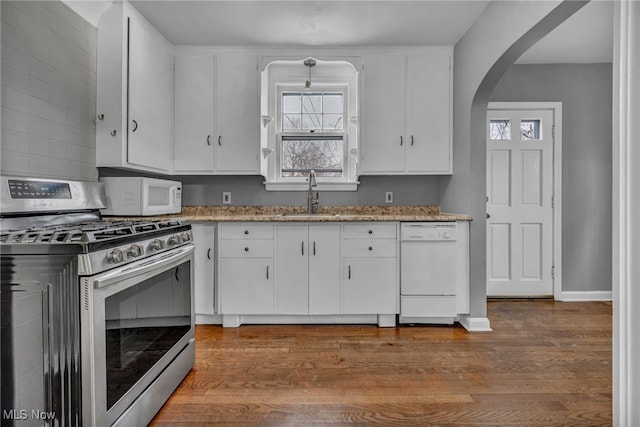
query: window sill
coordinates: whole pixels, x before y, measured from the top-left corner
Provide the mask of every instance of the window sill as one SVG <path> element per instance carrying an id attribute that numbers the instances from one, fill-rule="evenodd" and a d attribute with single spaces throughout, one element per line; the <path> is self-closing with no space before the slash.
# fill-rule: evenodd
<path id="1" fill-rule="evenodd" d="M 312 191 L 316 192 L 333 191 L 356 191 L 359 181 L 353 182 L 319 182 L 317 186 L 313 187 Z M 269 182 L 265 181 L 264 183 L 267 191 L 308 191 L 309 187 L 308 183 L 304 182 Z"/>

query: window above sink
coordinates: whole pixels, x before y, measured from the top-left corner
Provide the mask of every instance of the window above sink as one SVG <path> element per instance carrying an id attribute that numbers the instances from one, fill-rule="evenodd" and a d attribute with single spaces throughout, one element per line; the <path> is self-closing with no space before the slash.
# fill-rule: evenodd
<path id="1" fill-rule="evenodd" d="M 308 58 L 304 60 L 274 60 L 268 63 L 262 73 L 261 102 L 262 123 L 261 130 L 261 171 L 265 178 L 266 190 L 307 190 L 310 170 L 316 171 L 319 191 L 336 190 L 356 190 L 358 185 L 356 173 L 358 146 L 357 118 L 358 108 L 357 84 L 358 74 L 354 63 L 343 60 L 319 60 Z"/>

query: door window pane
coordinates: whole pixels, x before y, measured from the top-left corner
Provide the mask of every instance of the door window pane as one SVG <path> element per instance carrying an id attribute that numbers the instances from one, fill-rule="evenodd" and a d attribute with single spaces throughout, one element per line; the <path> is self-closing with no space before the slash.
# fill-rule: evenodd
<path id="1" fill-rule="evenodd" d="M 511 124 L 510 120 L 504 119 L 498 119 L 496 120 L 491 120 L 489 126 L 489 140 L 511 140 Z"/>
<path id="2" fill-rule="evenodd" d="M 539 119 L 527 119 L 525 120 L 521 120 L 520 131 L 520 139 L 524 141 L 529 140 L 541 140 L 541 124 Z"/>

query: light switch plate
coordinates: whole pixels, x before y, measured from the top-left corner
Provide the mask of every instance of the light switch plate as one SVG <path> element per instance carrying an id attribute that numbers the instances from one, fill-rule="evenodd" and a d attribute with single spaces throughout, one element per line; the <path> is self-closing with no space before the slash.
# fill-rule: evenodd
<path id="1" fill-rule="evenodd" d="M 385 202 L 388 203 L 393 203 L 393 192 L 386 192 L 385 197 Z"/>
<path id="2" fill-rule="evenodd" d="M 231 192 L 223 192 L 222 195 L 222 203 L 225 204 L 231 204 Z"/>

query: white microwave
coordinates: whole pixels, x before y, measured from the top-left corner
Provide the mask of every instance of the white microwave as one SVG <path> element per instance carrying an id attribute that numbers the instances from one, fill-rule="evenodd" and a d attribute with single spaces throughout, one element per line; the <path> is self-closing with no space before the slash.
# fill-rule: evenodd
<path id="1" fill-rule="evenodd" d="M 104 183 L 107 208 L 101 211 L 103 215 L 142 216 L 159 215 L 177 213 L 181 212 L 182 187 L 181 182 L 143 177 L 104 177 L 99 180 Z"/>

